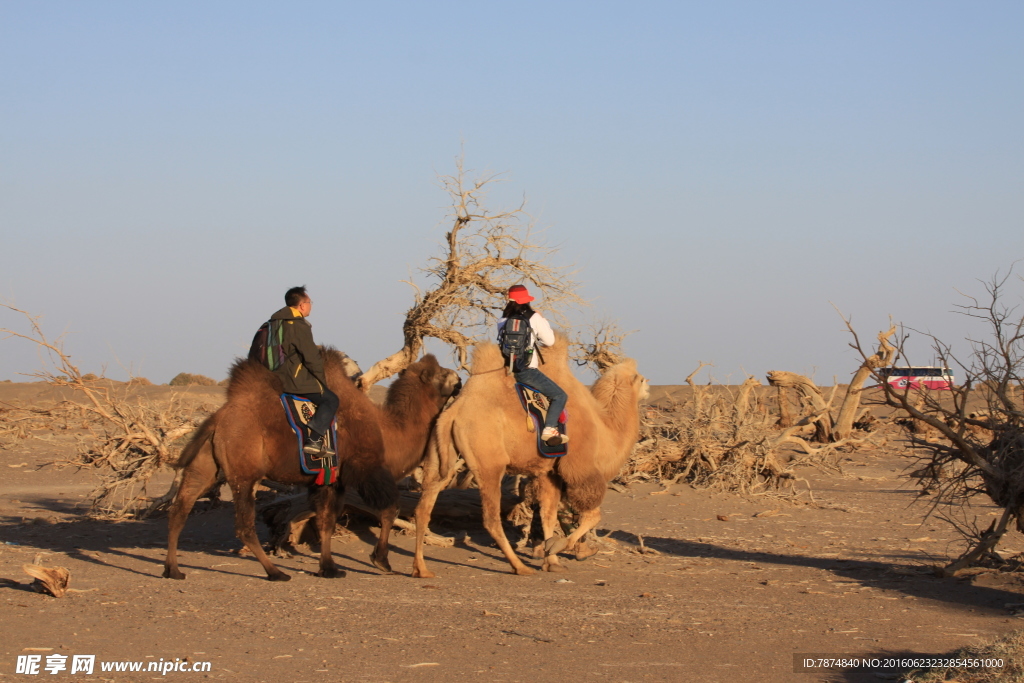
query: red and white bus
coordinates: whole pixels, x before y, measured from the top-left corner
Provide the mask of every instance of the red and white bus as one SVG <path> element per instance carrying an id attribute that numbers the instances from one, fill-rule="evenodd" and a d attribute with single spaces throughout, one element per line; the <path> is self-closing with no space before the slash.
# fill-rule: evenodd
<path id="1" fill-rule="evenodd" d="M 949 368 L 942 368 L 927 366 L 917 367 L 900 367 L 880 368 L 875 371 L 891 386 L 898 389 L 916 389 L 949 390 L 954 386 L 954 377 Z"/>

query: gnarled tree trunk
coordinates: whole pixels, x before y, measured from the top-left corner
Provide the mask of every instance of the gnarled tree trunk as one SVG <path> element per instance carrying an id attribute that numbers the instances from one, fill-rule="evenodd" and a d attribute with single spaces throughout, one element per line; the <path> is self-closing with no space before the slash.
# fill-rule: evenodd
<path id="1" fill-rule="evenodd" d="M 896 349 L 888 340 L 896 331 L 896 327 L 892 326 L 887 332 L 882 332 L 878 334 L 879 347 L 875 354 L 866 358 L 855 374 L 850 383 L 835 424 L 835 436 L 839 439 L 844 439 L 850 436 L 860 403 L 864 383 L 875 369 L 888 366 L 892 362 Z"/>
<path id="2" fill-rule="evenodd" d="M 815 434 L 814 441 L 821 443 L 829 443 L 832 439 L 833 423 L 828 404 L 823 397 L 818 387 L 808 378 L 800 374 L 784 371 L 770 371 L 767 375 L 768 382 L 772 386 L 796 389 L 809 402 L 814 413 Z"/>

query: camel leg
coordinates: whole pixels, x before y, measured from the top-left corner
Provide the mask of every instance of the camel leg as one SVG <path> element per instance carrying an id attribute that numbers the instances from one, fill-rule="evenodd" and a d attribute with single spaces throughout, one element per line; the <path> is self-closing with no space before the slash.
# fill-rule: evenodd
<path id="1" fill-rule="evenodd" d="M 186 468 L 180 486 L 168 511 L 168 542 L 163 577 L 182 580 L 186 577 L 178 568 L 177 555 L 177 547 L 180 534 L 197 499 L 205 493 L 217 480 L 217 467 L 212 455 L 211 444 L 207 443 L 192 462 Z"/>
<path id="2" fill-rule="evenodd" d="M 584 536 L 575 547 L 575 559 L 578 561 L 582 561 L 592 556 L 596 555 L 599 551 L 597 547 L 587 543 L 586 538 Z M 588 534 L 592 534 L 593 529 Z"/>
<path id="3" fill-rule="evenodd" d="M 562 537 L 556 537 L 555 533 L 558 523 L 557 515 L 561 497 L 561 491 L 556 481 L 549 474 L 537 478 L 537 495 L 540 509 L 541 521 L 544 537 L 542 549 L 544 559 L 543 570 L 550 572 L 563 572 L 567 569 L 560 564 L 557 556 L 566 546 L 566 539 Z"/>
<path id="4" fill-rule="evenodd" d="M 538 504 L 542 530 L 542 537 L 539 542 L 534 544 L 533 555 L 534 559 L 543 559 L 547 554 L 545 550 L 545 541 L 553 536 L 558 522 L 557 516 L 560 499 L 560 486 L 557 479 L 550 472 L 545 475 L 541 475 L 531 480 L 532 494 Z"/>
<path id="5" fill-rule="evenodd" d="M 388 546 L 390 534 L 399 510 L 397 504 L 382 511 L 380 515 L 381 528 L 377 544 L 370 556 L 371 563 L 376 567 L 385 573 L 389 574 L 394 573 L 390 565 L 388 558 Z"/>
<path id="6" fill-rule="evenodd" d="M 440 491 L 444 489 L 451 477 L 446 480 L 442 480 L 436 467 L 424 467 L 421 497 L 415 510 L 416 536 L 416 542 L 412 573 L 413 578 L 433 578 L 436 576 L 426 567 L 423 551 L 427 532 L 433 508 Z"/>
<path id="7" fill-rule="evenodd" d="M 501 490 L 501 481 L 505 468 L 502 466 L 480 471 L 473 471 L 479 486 L 483 511 L 483 524 L 503 553 L 517 575 L 530 575 L 534 573 L 533 569 L 527 566 L 518 558 L 504 533 L 500 512 Z"/>
<path id="8" fill-rule="evenodd" d="M 577 528 L 566 540 L 567 547 L 573 547 L 590 531 L 595 528 L 602 518 L 600 508 L 596 507 L 582 513 L 579 520 L 579 524 Z M 577 559 L 584 559 L 595 553 L 584 554 L 582 558 L 577 550 Z"/>
<path id="9" fill-rule="evenodd" d="M 317 486 L 313 492 L 316 517 L 320 540 L 320 569 L 316 575 L 325 578 L 341 578 L 346 576 L 346 572 L 338 568 L 334 561 L 332 553 L 332 538 L 335 530 L 337 518 L 337 508 L 336 504 L 337 492 L 333 486 Z"/>
<path id="10" fill-rule="evenodd" d="M 274 566 L 265 553 L 259 542 L 255 529 L 255 503 L 254 488 L 258 480 L 242 482 L 229 478 L 234 500 L 235 514 L 235 527 L 236 535 L 253 554 L 263 567 L 271 581 L 288 581 L 291 577 Z"/>

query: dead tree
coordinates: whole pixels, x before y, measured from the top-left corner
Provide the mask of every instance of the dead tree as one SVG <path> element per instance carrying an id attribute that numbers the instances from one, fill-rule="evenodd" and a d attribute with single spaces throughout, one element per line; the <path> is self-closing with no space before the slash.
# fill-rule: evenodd
<path id="1" fill-rule="evenodd" d="M 366 392 L 376 383 L 400 371 L 418 359 L 427 337 L 437 339 L 454 347 L 461 369 L 468 368 L 468 348 L 476 341 L 494 336 L 493 326 L 506 302 L 507 289 L 513 285 L 526 283 L 543 295 L 540 307 L 558 323 L 565 324 L 563 310 L 583 304 L 576 292 L 577 284 L 566 269 L 548 265 L 547 260 L 556 250 L 537 241 L 523 204 L 514 209 L 493 213 L 484 206 L 488 186 L 500 179 L 493 175 L 484 175 L 470 181 L 463 167 L 463 160 L 459 157 L 455 175 L 441 177 L 441 185 L 450 197 L 452 226 L 446 235 L 440 255 L 433 257 L 423 271 L 433 283 L 425 292 L 410 281 L 416 291 L 414 305 L 408 310 L 403 327 L 403 346 L 399 351 L 375 363 L 359 379 L 359 386 Z"/>
<path id="2" fill-rule="evenodd" d="M 964 363 L 956 360 L 950 346 L 930 335 L 935 353 L 945 368 L 955 363 L 964 374 L 964 382 L 948 391 L 893 387 L 873 370 L 888 404 L 904 410 L 913 420 L 925 424 L 943 437 L 939 440 L 924 439 L 912 432 L 908 436 L 923 455 L 926 464 L 917 471 L 924 487 L 936 491 L 931 510 L 954 524 L 967 538 L 967 551 L 941 570 L 946 576 L 980 561 L 1002 562 L 993 551 L 1012 521 L 1018 530 L 1024 531 L 1024 406 L 1019 399 L 1024 377 L 1024 316 L 1005 302 L 1012 269 L 1004 276 L 997 274 L 982 284 L 987 294 L 982 300 L 966 295 L 967 303 L 956 307 L 961 314 L 986 324 L 989 332 L 984 338 L 967 338 L 971 351 Z M 956 519 L 957 515 L 965 514 L 969 504 L 977 495 L 986 495 L 1003 513 L 983 531 L 972 522 Z M 904 335 L 899 335 L 893 359 L 905 358 Z M 855 332 L 851 329 L 854 347 L 868 361 Z M 969 408 L 969 403 L 983 402 L 987 409 L 980 411 Z"/>
<path id="3" fill-rule="evenodd" d="M 796 475 L 795 470 L 800 466 L 834 467 L 832 460 L 838 443 L 814 448 L 797 434 L 821 416 L 813 411 L 789 428 L 779 431 L 774 416 L 770 415 L 756 389 L 761 382 L 749 377 L 734 394 L 728 387 L 696 384 L 693 378 L 706 363 L 702 363 L 686 380 L 692 389 L 693 401 L 669 401 L 660 405 L 647 407 L 641 425 L 641 441 L 615 481 L 626 483 L 636 480 L 656 480 L 665 484 L 685 481 L 696 487 L 754 495 L 798 496 L 797 482 L 807 482 Z"/>
<path id="4" fill-rule="evenodd" d="M 887 332 L 879 332 L 878 337 L 879 347 L 875 354 L 865 358 L 851 380 L 835 424 L 835 436 L 839 439 L 844 439 L 850 437 L 859 410 L 864 383 L 877 368 L 888 367 L 892 362 L 897 349 L 888 341 L 896 332 L 897 327 L 893 324 Z M 853 331 L 850 322 L 846 319 L 847 328 Z"/>
<path id="5" fill-rule="evenodd" d="M 184 410 L 173 404 L 162 411 L 142 402 L 132 402 L 107 385 L 101 385 L 86 379 L 64 351 L 61 337 L 51 341 L 44 334 L 39 323 L 39 317 L 0 301 L 0 307 L 26 317 L 30 333 L 0 328 L 3 339 L 18 338 L 33 343 L 42 349 L 49 360 L 49 367 L 35 373 L 25 373 L 54 386 L 71 388 L 85 400 L 80 409 L 104 426 L 104 435 L 93 444 L 83 447 L 76 460 L 57 465 L 101 467 L 104 471 L 101 483 L 90 495 L 93 515 L 114 518 L 140 516 L 159 507 L 171 499 L 179 482 L 177 478 L 168 494 L 151 502 L 146 491 L 147 483 L 160 467 L 170 464 L 175 456 L 174 442 L 192 432 L 197 423 L 191 410 Z"/>

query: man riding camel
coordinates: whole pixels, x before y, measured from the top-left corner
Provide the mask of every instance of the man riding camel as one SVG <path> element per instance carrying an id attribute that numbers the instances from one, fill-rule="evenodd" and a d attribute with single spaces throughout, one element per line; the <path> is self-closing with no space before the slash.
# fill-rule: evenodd
<path id="1" fill-rule="evenodd" d="M 539 370 L 540 353 L 536 348 L 538 343 L 542 346 L 552 346 L 555 342 L 555 336 L 550 324 L 541 314 L 534 311 L 529 303 L 534 300 L 524 285 L 514 285 L 508 291 L 508 302 L 497 324 L 499 345 L 504 355 L 517 345 L 510 342 L 510 338 L 521 330 L 526 333 L 518 357 L 505 356 L 517 382 L 528 385 L 545 396 L 550 402 L 540 439 L 552 447 L 569 442 L 568 434 L 561 434 L 557 427 L 558 420 L 567 402 L 567 393 Z"/>
<path id="2" fill-rule="evenodd" d="M 307 399 L 316 405 L 315 413 L 308 423 L 309 435 L 302 449 L 307 453 L 317 455 L 334 455 L 325 436 L 338 409 L 339 399 L 327 386 L 321 353 L 314 341 L 310 324 L 307 319 L 311 312 L 312 302 L 304 286 L 290 288 L 285 295 L 286 306 L 272 315 L 271 320 L 283 320 L 283 338 L 280 346 L 285 361 L 273 372 L 281 379 L 284 391 Z"/>

